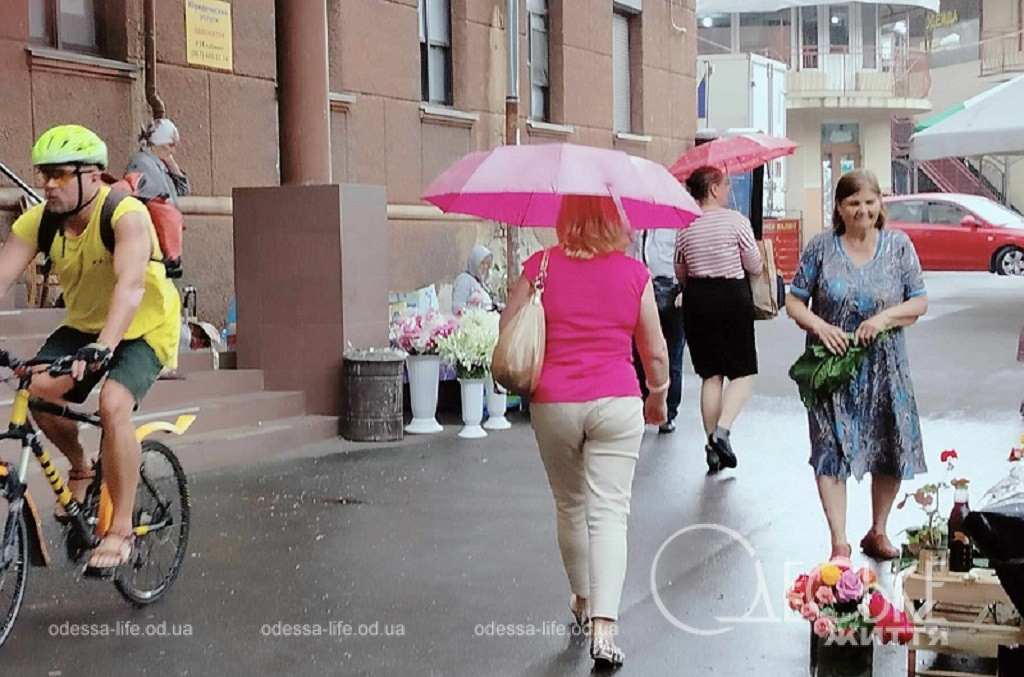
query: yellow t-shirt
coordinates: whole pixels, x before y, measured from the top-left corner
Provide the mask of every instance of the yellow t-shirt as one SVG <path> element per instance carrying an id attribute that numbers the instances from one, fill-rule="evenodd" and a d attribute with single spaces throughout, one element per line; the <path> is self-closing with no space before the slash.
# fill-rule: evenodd
<path id="1" fill-rule="evenodd" d="M 103 243 L 99 221 L 102 207 L 110 189 L 104 185 L 94 201 L 89 222 L 80 235 L 66 237 L 58 230 L 49 253 L 61 285 L 67 310 L 64 325 L 83 332 L 99 334 L 106 323 L 116 279 L 113 264 L 113 255 Z M 163 263 L 149 261 L 145 275 L 144 296 L 134 318 L 124 336 L 126 340 L 142 338 L 151 346 L 162 364 L 169 368 L 176 368 L 179 338 L 181 327 L 179 294 L 167 277 Z M 11 231 L 28 244 L 38 247 L 38 236 L 44 205 L 40 204 L 27 211 L 16 220 Z M 155 259 L 161 259 L 158 239 L 145 206 L 135 198 L 127 197 L 120 202 L 114 211 L 111 221 L 115 230 L 122 215 L 133 212 L 141 213 L 149 226 Z"/>

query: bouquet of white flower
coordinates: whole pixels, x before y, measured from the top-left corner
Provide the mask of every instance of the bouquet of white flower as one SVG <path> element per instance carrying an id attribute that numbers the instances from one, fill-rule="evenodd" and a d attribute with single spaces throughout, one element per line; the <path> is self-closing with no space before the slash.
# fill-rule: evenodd
<path id="1" fill-rule="evenodd" d="M 499 314 L 472 308 L 466 310 L 459 319 L 457 329 L 448 336 L 438 338 L 437 342 L 442 358 L 455 364 L 459 378 L 471 379 L 484 377 L 489 367 L 492 354 L 498 338 Z"/>

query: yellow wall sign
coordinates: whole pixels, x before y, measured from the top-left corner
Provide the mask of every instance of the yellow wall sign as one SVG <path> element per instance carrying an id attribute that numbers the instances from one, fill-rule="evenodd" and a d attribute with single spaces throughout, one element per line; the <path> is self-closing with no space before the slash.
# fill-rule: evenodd
<path id="1" fill-rule="evenodd" d="M 185 23 L 188 63 L 218 69 L 233 70 L 232 47 L 231 3 L 220 0 L 186 0 L 185 5 L 186 19 Z"/>

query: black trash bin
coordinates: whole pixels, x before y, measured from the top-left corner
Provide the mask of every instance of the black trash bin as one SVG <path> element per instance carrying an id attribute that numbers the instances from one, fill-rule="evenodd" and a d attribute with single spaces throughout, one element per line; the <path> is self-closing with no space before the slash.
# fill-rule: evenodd
<path id="1" fill-rule="evenodd" d="M 403 439 L 403 369 L 406 356 L 405 352 L 389 349 L 348 350 L 344 357 L 344 410 L 341 416 L 341 436 L 353 441 L 368 442 L 396 441 Z"/>

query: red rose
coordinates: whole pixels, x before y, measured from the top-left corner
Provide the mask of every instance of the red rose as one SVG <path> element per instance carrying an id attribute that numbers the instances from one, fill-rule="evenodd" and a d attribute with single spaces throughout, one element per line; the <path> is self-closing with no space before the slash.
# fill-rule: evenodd
<path id="1" fill-rule="evenodd" d="M 805 592 L 807 583 L 809 579 L 808 575 L 804 574 L 800 574 L 797 578 L 793 586 L 793 591 L 799 594 L 803 594 Z"/>
<path id="2" fill-rule="evenodd" d="M 897 638 L 900 644 L 908 644 L 913 640 L 915 632 L 915 627 L 908 616 L 905 612 L 901 612 L 902 618 Z"/>
<path id="3" fill-rule="evenodd" d="M 882 593 L 875 591 L 871 596 L 869 602 L 869 611 L 873 620 L 878 623 L 890 616 L 893 608 L 890 602 L 886 599 Z"/>
<path id="4" fill-rule="evenodd" d="M 945 463 L 951 459 L 958 459 L 958 452 L 954 449 L 950 449 L 942 452 L 940 456 L 940 462 Z"/>
<path id="5" fill-rule="evenodd" d="M 886 644 L 895 641 L 901 644 L 907 644 L 913 639 L 914 633 L 914 626 L 906 612 L 900 611 L 894 609 L 884 615 L 886 616 L 876 623 L 875 630 L 880 636 L 882 642 Z"/>

